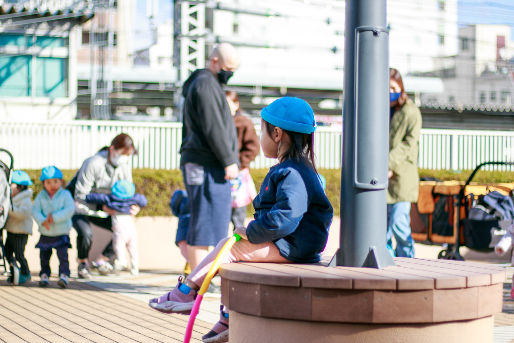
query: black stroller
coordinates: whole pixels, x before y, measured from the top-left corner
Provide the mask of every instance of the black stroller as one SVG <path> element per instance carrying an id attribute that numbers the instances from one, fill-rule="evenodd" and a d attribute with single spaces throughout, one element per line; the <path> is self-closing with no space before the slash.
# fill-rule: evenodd
<path id="1" fill-rule="evenodd" d="M 509 206 L 505 218 L 487 204 L 491 198 L 498 203 L 504 200 L 512 205 L 512 199 L 513 189 L 507 185 L 470 185 L 477 172 L 486 165 L 509 166 L 514 166 L 514 162 L 485 162 L 478 165 L 467 179 L 464 185 L 454 183 L 436 182 L 420 182 L 420 194 L 417 204 L 413 204 L 411 210 L 411 218 L 412 236 L 415 241 L 434 244 L 442 244 L 444 248 L 438 255 L 439 259 L 463 260 L 459 250 L 462 245 L 477 251 L 491 251 L 490 245 L 492 236 L 491 231 L 510 224 L 514 215 L 513 206 Z M 509 196 L 500 195 L 499 191 L 505 194 L 509 194 Z"/>
<path id="2" fill-rule="evenodd" d="M 1 257 L 0 262 L 4 269 L 4 272 L 7 272 L 7 266 L 5 256 L 5 251 L 3 237 L 3 229 L 7 221 L 8 214 L 11 207 L 11 196 L 10 179 L 13 168 L 13 157 L 11 153 L 7 150 L 0 148 L 0 154 L 9 156 L 9 164 L 0 159 L 0 251 Z"/>

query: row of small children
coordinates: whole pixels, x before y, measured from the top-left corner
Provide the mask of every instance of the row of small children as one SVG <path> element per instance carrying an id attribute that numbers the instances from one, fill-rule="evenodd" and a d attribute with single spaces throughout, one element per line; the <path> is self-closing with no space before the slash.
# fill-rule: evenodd
<path id="1" fill-rule="evenodd" d="M 19 170 L 13 172 L 11 180 L 11 186 L 12 208 L 9 213 L 6 225 L 7 236 L 5 244 L 5 258 L 9 262 L 11 271 L 8 281 L 14 284 L 23 284 L 31 280 L 31 276 L 27 261 L 24 255 L 25 247 L 28 240 L 28 235 L 32 233 L 32 217 L 39 226 L 40 238 L 35 248 L 40 248 L 40 258 L 41 268 L 39 286 L 46 287 L 49 283 L 49 277 L 51 272 L 49 262 L 54 248 L 57 252 L 59 263 L 59 278 L 58 285 L 62 288 L 67 287 L 69 275 L 68 247 L 71 247 L 69 235 L 72 225 L 71 219 L 75 209 L 74 201 L 70 193 L 63 188 L 63 174 L 56 166 L 49 166 L 42 169 L 40 179 L 44 189 L 38 194 L 32 205 L 32 190 L 27 188 L 33 184 L 27 172 Z"/>
<path id="2" fill-rule="evenodd" d="M 48 286 L 51 273 L 49 261 L 54 248 L 56 250 L 59 261 L 59 279 L 57 283 L 61 288 L 67 288 L 70 274 L 68 255 L 68 250 L 71 246 L 69 234 L 72 226 L 72 217 L 75 211 L 75 203 L 70 192 L 63 188 L 63 174 L 56 166 L 48 166 L 43 168 L 40 178 L 44 189 L 36 196 L 33 205 L 31 200 L 33 192 L 28 187 L 32 185 L 32 181 L 26 172 L 19 170 L 13 172 L 11 180 L 11 186 L 12 208 L 9 212 L 8 219 L 5 226 L 7 233 L 7 238 L 5 244 L 5 256 L 10 265 L 10 275 L 8 281 L 16 285 L 30 281 L 31 275 L 24 253 L 28 239 L 28 235 L 32 234 L 32 217 L 37 222 L 41 238 L 35 247 L 40 249 L 40 261 L 41 265 L 39 286 L 44 287 Z M 135 193 L 135 184 L 125 180 L 119 180 L 113 186 L 109 195 L 90 193 L 91 202 L 100 205 L 107 205 L 115 209 L 122 215 L 127 211 L 134 197 L 142 208 L 146 203 L 146 197 Z M 118 240 L 127 240 L 119 235 L 113 235 Z M 113 246 L 118 247 L 122 245 L 113 240 Z M 130 251 L 131 255 L 138 254 Z M 115 253 L 119 253 L 115 247 Z"/>

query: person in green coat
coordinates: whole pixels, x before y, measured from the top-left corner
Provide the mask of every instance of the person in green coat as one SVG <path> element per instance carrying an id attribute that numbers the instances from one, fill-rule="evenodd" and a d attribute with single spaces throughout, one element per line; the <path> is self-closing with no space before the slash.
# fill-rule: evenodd
<path id="1" fill-rule="evenodd" d="M 422 125 L 422 117 L 419 109 L 406 95 L 401 75 L 398 70 L 390 68 L 390 120 L 389 143 L 389 182 L 387 194 L 387 212 L 388 216 L 387 233 L 387 248 L 393 256 L 404 257 L 414 257 L 414 242 L 411 235 L 410 216 L 411 203 L 417 202 L 419 182 L 418 167 L 418 156 L 420 132 Z M 392 238 L 393 234 L 396 242 L 396 249 L 392 248 Z"/>

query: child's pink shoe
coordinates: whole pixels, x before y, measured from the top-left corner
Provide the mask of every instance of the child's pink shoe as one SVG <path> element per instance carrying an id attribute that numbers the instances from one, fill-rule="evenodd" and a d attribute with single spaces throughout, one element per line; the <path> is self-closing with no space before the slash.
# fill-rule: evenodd
<path id="1" fill-rule="evenodd" d="M 151 299 L 149 302 L 150 307 L 159 311 L 167 313 L 171 313 L 190 314 L 192 307 L 193 307 L 196 295 L 196 291 L 185 285 L 182 281 L 182 277 L 179 277 L 179 282 L 175 288 L 169 292 L 165 294 L 160 297 Z"/>

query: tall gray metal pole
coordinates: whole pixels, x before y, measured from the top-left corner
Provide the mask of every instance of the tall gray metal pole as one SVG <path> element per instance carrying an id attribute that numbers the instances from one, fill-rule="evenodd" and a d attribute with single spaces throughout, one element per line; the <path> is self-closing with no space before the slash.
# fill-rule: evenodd
<path id="1" fill-rule="evenodd" d="M 341 198 L 341 224 L 340 247 L 333 261 L 338 266 L 368 267 L 383 268 L 394 263 L 386 247 L 386 225 L 387 221 L 386 200 L 388 161 L 389 96 L 388 47 L 388 33 L 386 27 L 386 0 L 346 0 L 344 100 L 343 119 L 343 156 Z"/>

